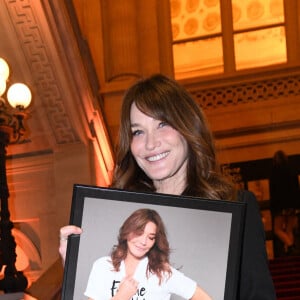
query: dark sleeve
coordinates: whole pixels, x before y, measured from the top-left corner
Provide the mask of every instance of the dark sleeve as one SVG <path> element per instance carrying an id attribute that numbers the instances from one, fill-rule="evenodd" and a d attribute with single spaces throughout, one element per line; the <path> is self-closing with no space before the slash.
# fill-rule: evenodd
<path id="1" fill-rule="evenodd" d="M 265 245 L 265 234 L 257 201 L 253 193 L 247 191 L 241 192 L 241 201 L 245 201 L 247 204 L 243 242 L 242 248 L 241 267 L 240 273 L 239 296 L 239 300 L 275 300 L 276 296 L 272 279 L 270 274 L 267 255 Z"/>

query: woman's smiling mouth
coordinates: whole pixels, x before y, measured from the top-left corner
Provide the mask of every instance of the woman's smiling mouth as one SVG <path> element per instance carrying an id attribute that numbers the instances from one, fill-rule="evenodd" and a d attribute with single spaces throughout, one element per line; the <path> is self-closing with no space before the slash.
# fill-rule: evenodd
<path id="1" fill-rule="evenodd" d="M 170 152 L 171 151 L 168 151 L 160 154 L 154 155 L 156 156 L 151 156 L 146 158 L 148 161 L 153 162 L 157 161 L 167 156 Z"/>

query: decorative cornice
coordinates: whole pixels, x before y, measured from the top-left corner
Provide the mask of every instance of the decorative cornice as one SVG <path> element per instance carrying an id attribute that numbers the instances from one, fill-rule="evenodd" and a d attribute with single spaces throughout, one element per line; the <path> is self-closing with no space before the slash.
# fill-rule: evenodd
<path id="1" fill-rule="evenodd" d="M 8 13 L 17 35 L 20 45 L 29 66 L 38 95 L 46 112 L 45 117 L 47 117 L 57 144 L 62 144 L 78 142 L 79 140 L 78 136 L 71 124 L 63 99 L 63 86 L 60 85 L 60 81 L 57 77 L 57 73 L 55 70 L 55 65 L 51 58 L 48 46 L 39 24 L 37 19 L 39 16 L 34 11 L 34 5 L 40 4 L 40 1 L 8 0 L 5 1 Z"/>
<path id="2" fill-rule="evenodd" d="M 244 82 L 239 84 L 227 85 L 222 87 L 205 89 L 200 87 L 190 91 L 197 103 L 205 110 L 211 110 L 222 107 L 228 107 L 247 103 L 264 101 L 278 99 L 284 99 L 287 97 L 300 95 L 300 74 L 293 74 L 295 75 L 286 76 L 279 78 L 272 78 L 264 80 L 258 80 L 254 82 Z"/>

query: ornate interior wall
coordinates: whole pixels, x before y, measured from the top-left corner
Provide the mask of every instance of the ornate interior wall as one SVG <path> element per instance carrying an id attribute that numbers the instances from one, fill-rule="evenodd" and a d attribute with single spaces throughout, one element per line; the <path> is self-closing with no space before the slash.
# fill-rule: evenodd
<path id="1" fill-rule="evenodd" d="M 128 0 L 124 6 L 124 0 L 42 0 L 36 1 L 7 0 L 0 2 L 1 32 L 7 39 L 7 43 L 1 44 L 0 49 L 11 55 L 15 72 L 26 78 L 32 85 L 35 97 L 28 126 L 30 133 L 30 143 L 8 148 L 8 161 L 9 183 L 11 192 L 10 203 L 14 220 L 18 223 L 31 223 L 36 230 L 38 237 L 33 237 L 41 256 L 40 274 L 45 272 L 58 257 L 58 230 L 60 225 L 68 222 L 73 183 L 106 184 L 112 167 L 110 144 L 115 145 L 119 122 L 119 115 L 122 96 L 126 88 L 138 78 L 158 72 L 174 77 L 172 50 L 172 35 L 169 0 Z M 300 71 L 297 66 L 258 71 L 246 72 L 238 77 L 204 80 L 181 80 L 205 112 L 215 136 L 220 163 L 248 161 L 271 157 L 279 147 L 289 154 L 298 154 L 300 150 L 299 82 Z M 70 4 L 74 4 L 78 14 L 70 14 Z M 100 164 L 102 168 L 97 182 L 96 169 Z"/>
<path id="2" fill-rule="evenodd" d="M 296 113 L 299 109 L 299 90 L 299 68 L 295 66 L 291 67 L 277 66 L 258 70 L 246 70 L 238 75 L 225 78 L 219 76 L 211 79 L 200 78 L 182 79 L 181 83 L 187 87 L 199 105 L 205 110 L 216 139 L 218 153 L 221 163 L 226 163 L 271 157 L 277 148 L 282 148 L 291 154 L 299 153 L 299 118 Z M 106 16 L 101 22 L 100 30 L 91 30 L 93 22 L 92 6 L 88 7 L 84 5 L 82 0 L 76 0 L 77 8 L 77 16 L 81 25 L 81 32 L 90 46 L 97 73 L 101 75 L 99 81 L 99 91 L 102 96 L 104 111 L 109 129 L 113 142 L 115 142 L 118 128 L 120 107 L 122 94 L 128 85 L 138 77 L 159 71 L 174 77 L 170 58 L 168 63 L 157 65 L 166 55 L 172 55 L 171 35 L 170 1 L 149 1 L 147 10 L 143 9 L 139 1 L 131 1 L 131 5 L 122 6 L 121 1 L 112 6 L 107 6 L 107 1 L 94 0 L 102 14 Z M 107 37 L 103 27 L 114 28 L 114 22 L 118 22 L 118 26 L 129 27 L 131 31 L 136 33 L 130 38 L 135 40 L 134 51 L 129 52 L 122 48 L 129 48 L 128 44 L 123 45 L 118 40 L 123 39 L 122 31 L 113 38 Z M 143 60 L 139 60 L 140 54 L 144 52 L 144 45 L 145 39 L 140 38 L 147 28 L 149 38 L 145 41 L 153 48 L 158 47 L 161 52 L 161 59 L 148 53 L 143 56 Z M 128 62 L 124 70 L 124 64 L 117 64 L 113 56 L 105 54 L 104 47 L 116 49 L 112 51 L 121 51 L 119 55 Z M 204 4 L 196 1 L 172 1 L 173 9 L 180 6 L 182 10 Z M 133 15 L 148 22 L 148 28 L 134 27 L 133 22 L 127 22 Z M 144 12 L 149 10 L 165 17 L 158 23 L 155 18 L 147 18 Z M 152 31 L 164 31 L 166 39 L 151 38 Z M 264 7 L 259 4 L 258 10 L 251 6 L 249 14 L 259 13 Z M 116 76 L 110 77 L 105 75 L 110 73 L 110 61 L 113 61 L 114 71 Z M 151 69 L 136 68 L 137 61 L 142 65 L 153 65 Z M 122 18 L 115 19 L 113 13 L 104 14 L 107 8 L 116 14 L 121 14 Z M 276 14 L 276 4 L 270 1 L 270 11 Z M 205 4 L 211 6 L 218 1 L 206 1 Z M 101 37 L 101 43 L 99 48 L 99 37 Z M 104 69 L 103 60 L 107 64 Z M 89 22 L 85 19 L 88 14 Z M 111 28 L 109 35 L 113 34 Z M 181 3 L 186 2 L 186 7 Z M 112 39 L 115 44 L 111 44 Z"/>

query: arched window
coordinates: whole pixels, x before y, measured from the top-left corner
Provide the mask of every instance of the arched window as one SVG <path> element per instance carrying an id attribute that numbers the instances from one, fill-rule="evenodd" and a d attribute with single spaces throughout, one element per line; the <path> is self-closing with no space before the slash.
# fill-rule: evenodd
<path id="1" fill-rule="evenodd" d="M 220 74 L 224 76 L 238 74 L 238 72 L 255 68 L 283 65 L 285 66 L 299 64 L 300 58 L 299 50 L 298 21 L 299 5 L 298 0 L 170 0 L 171 6 L 171 15 L 173 38 L 173 49 L 175 72 L 175 77 L 178 79 Z"/>

